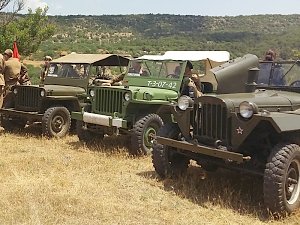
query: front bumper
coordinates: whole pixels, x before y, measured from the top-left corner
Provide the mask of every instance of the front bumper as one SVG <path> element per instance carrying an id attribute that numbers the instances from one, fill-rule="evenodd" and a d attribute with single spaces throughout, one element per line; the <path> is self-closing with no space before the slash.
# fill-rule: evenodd
<path id="1" fill-rule="evenodd" d="M 85 113 L 77 112 L 72 112 L 72 119 L 80 120 L 87 123 L 99 125 L 103 126 L 110 127 L 127 128 L 127 121 L 120 118 L 114 118 L 111 116 L 104 115 L 92 113 L 84 112 Z"/>
<path id="2" fill-rule="evenodd" d="M 0 114 L 7 116 L 11 116 L 15 117 L 26 118 L 28 120 L 42 121 L 43 114 L 36 112 L 30 112 L 20 111 L 9 108 L 5 109 L 3 108 L 1 109 L 0 110 Z"/>
<path id="3" fill-rule="evenodd" d="M 238 163 L 242 163 L 245 161 L 249 161 L 251 158 L 249 156 L 245 156 L 239 153 L 232 152 L 215 148 L 210 147 L 195 143 L 195 144 L 185 141 L 181 141 L 175 140 L 168 138 L 158 136 L 157 135 L 156 140 L 159 144 L 170 146 L 175 148 L 193 152 L 209 156 L 223 159 L 237 162 Z"/>

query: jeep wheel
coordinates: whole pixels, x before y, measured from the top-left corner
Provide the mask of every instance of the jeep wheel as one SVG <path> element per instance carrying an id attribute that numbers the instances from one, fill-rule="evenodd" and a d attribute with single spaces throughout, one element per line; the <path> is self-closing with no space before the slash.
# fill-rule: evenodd
<path id="1" fill-rule="evenodd" d="M 264 174 L 264 200 L 267 207 L 271 212 L 276 214 L 283 215 L 288 214 L 296 210 L 300 205 L 300 180 L 299 176 L 300 172 L 300 147 L 295 144 L 282 144 L 275 146 L 270 155 L 267 162 Z"/>
<path id="2" fill-rule="evenodd" d="M 53 107 L 48 109 L 47 109 L 42 119 L 42 129 L 44 134 L 49 137 L 55 137 L 60 138 L 65 136 L 68 132 L 70 128 L 71 122 L 70 113 L 67 108 L 63 107 Z"/>
<path id="3" fill-rule="evenodd" d="M 18 118 L 12 118 L 6 117 L 2 117 L 1 124 L 2 127 L 7 131 L 11 132 L 19 130 L 22 130 L 25 126 L 27 122 L 28 121 Z"/>
<path id="4" fill-rule="evenodd" d="M 103 139 L 104 135 L 104 133 L 98 133 L 90 131 L 87 127 L 87 124 L 85 122 L 81 121 L 78 120 L 76 123 L 76 132 L 78 137 L 80 141 L 86 143 L 86 144 L 90 144 L 94 143 L 98 140 L 99 140 Z"/>
<path id="5" fill-rule="evenodd" d="M 141 154 L 145 155 L 150 154 L 152 150 L 153 142 L 155 136 L 158 130 L 163 124 L 163 122 L 161 118 L 156 114 L 150 114 L 144 117 L 143 117 L 136 122 L 133 128 L 131 135 L 131 146 L 130 153 L 134 155 L 141 155 Z"/>
<path id="6" fill-rule="evenodd" d="M 160 177 L 165 178 L 169 176 L 179 176 L 186 172 L 190 159 L 185 156 L 177 152 L 175 148 L 169 146 L 165 146 L 157 143 L 155 143 L 153 147 L 152 158 L 152 162 L 156 172 L 158 173 Z M 180 133 L 180 130 L 177 124 L 172 123 L 168 123 L 161 128 L 158 132 L 158 136 L 174 139 L 177 141 Z"/>

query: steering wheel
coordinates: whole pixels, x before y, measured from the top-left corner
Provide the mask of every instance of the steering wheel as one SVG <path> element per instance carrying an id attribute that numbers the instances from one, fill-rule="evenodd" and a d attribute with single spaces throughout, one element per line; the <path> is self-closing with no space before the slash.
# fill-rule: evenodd
<path id="1" fill-rule="evenodd" d="M 292 82 L 289 86 L 292 87 L 300 87 L 300 80 L 296 80 Z"/>
<path id="2" fill-rule="evenodd" d="M 179 76 L 175 74 L 169 74 L 165 77 L 170 78 L 178 78 Z"/>

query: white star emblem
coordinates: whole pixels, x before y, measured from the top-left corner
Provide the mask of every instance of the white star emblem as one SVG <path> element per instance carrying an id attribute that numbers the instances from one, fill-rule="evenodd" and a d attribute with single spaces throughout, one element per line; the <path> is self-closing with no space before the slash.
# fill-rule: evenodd
<path id="1" fill-rule="evenodd" d="M 238 134 L 243 134 L 243 129 L 240 127 L 239 127 L 236 129 L 237 133 Z"/>

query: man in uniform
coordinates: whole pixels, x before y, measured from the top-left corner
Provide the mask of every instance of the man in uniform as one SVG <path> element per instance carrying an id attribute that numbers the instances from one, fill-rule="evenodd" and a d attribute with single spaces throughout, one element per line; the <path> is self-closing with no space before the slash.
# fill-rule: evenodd
<path id="1" fill-rule="evenodd" d="M 20 76 L 18 78 L 18 83 L 21 85 L 31 85 L 31 83 L 30 78 L 28 74 L 28 70 L 26 66 L 22 63 L 21 65 Z"/>
<path id="2" fill-rule="evenodd" d="M 203 94 L 201 90 L 201 84 L 199 76 L 197 74 L 193 74 L 193 71 L 192 73 L 193 66 L 191 62 L 187 60 L 187 64 L 185 69 L 183 85 L 182 90 L 182 94 L 185 95 L 195 98 L 202 96 Z"/>
<path id="3" fill-rule="evenodd" d="M 3 56 L 4 55 L 0 54 L 0 108 L 2 108 L 3 102 L 3 96 L 4 92 L 5 82 L 3 74 L 4 62 Z"/>
<path id="4" fill-rule="evenodd" d="M 48 56 L 45 56 L 44 60 L 44 64 L 42 66 L 40 78 L 41 83 L 44 83 L 45 77 L 49 69 L 50 63 L 51 60 L 52 62 L 52 57 Z"/>
<path id="5" fill-rule="evenodd" d="M 10 102 L 12 102 L 12 93 L 10 93 L 10 90 L 12 86 L 17 84 L 18 82 L 18 78 L 20 74 L 21 68 L 21 64 L 18 59 L 12 57 L 13 53 L 14 52 L 10 49 L 6 49 L 4 53 L 3 52 L 4 63 L 4 67 L 3 72 L 5 83 L 5 87 L 4 102 L 3 104 L 5 107 L 10 105 Z"/>
<path id="6" fill-rule="evenodd" d="M 12 57 L 13 53 L 14 52 L 10 49 L 6 49 L 3 55 L 5 63 L 3 73 L 6 85 L 7 86 L 11 86 L 16 84 L 17 83 L 21 68 L 21 64 L 18 59 Z"/>

